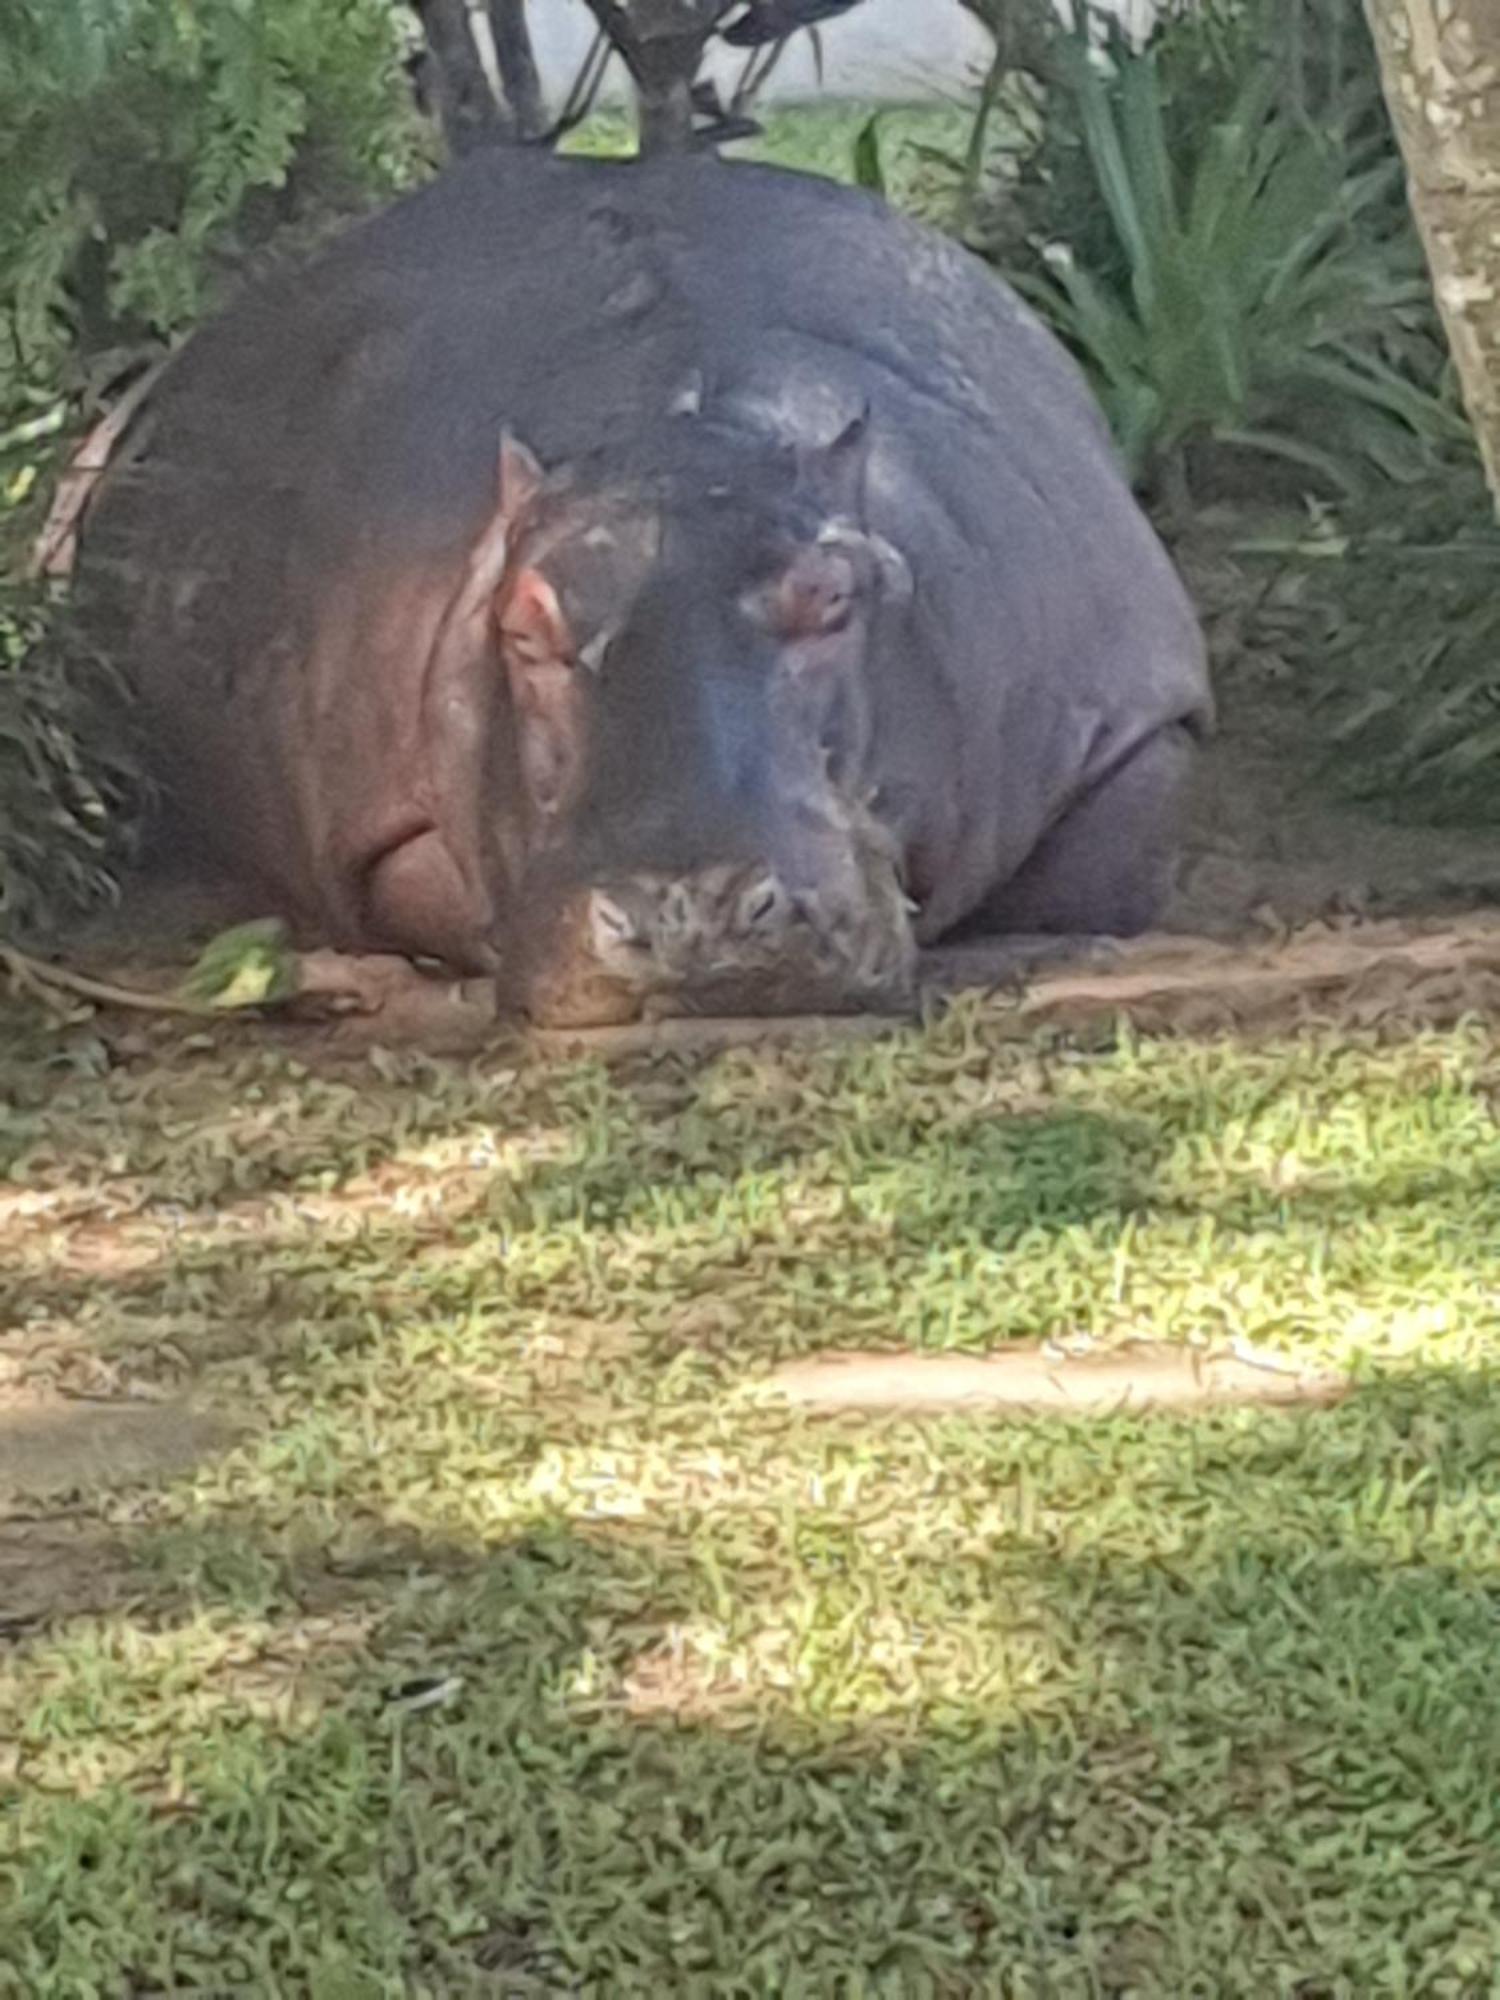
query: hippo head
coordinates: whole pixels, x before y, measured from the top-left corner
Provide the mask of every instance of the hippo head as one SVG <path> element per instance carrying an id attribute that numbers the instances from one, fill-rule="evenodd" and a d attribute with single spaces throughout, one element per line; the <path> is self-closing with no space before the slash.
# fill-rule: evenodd
<path id="1" fill-rule="evenodd" d="M 874 625 L 911 586 L 902 559 L 863 525 L 867 424 L 862 420 L 820 450 L 792 449 L 695 416 L 676 419 L 651 462 L 544 470 L 520 443 L 504 441 L 492 546 L 491 643 L 508 712 L 500 826 L 486 830 L 501 888 L 492 898 L 503 999 L 539 1022 L 577 1027 L 669 1013 L 776 1013 L 901 1008 L 909 999 L 914 947 L 893 844 L 872 812 L 870 642 Z"/>

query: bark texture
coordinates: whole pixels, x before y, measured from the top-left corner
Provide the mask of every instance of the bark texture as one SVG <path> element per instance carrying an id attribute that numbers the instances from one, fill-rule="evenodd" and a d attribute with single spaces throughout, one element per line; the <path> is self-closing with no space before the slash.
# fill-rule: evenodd
<path id="1" fill-rule="evenodd" d="M 641 154 L 688 151 L 694 143 L 692 86 L 708 40 L 731 0 L 584 0 L 599 25 L 624 60 L 636 91 Z"/>
<path id="2" fill-rule="evenodd" d="M 486 76 L 480 54 L 471 31 L 465 0 L 412 0 L 425 36 L 427 56 L 418 76 L 419 95 L 436 113 L 450 151 L 458 157 L 495 139 L 509 136 L 504 113 Z"/>
<path id="3" fill-rule="evenodd" d="M 526 20 L 526 0 L 489 0 L 488 11 L 502 84 L 519 140 L 539 138 L 546 128 L 547 120 L 542 86 Z"/>
<path id="4" fill-rule="evenodd" d="M 1386 94 L 1406 164 L 1412 204 L 1423 239 L 1468 412 L 1476 430 L 1492 492 L 1500 508 L 1500 0 L 1364 0 L 1379 58 Z"/>
<path id="5" fill-rule="evenodd" d="M 525 0 L 411 0 L 425 34 L 426 58 L 417 65 L 418 96 L 423 108 L 436 113 L 451 152 L 458 157 L 484 144 L 538 138 L 547 129 L 543 93 L 526 20 Z"/>

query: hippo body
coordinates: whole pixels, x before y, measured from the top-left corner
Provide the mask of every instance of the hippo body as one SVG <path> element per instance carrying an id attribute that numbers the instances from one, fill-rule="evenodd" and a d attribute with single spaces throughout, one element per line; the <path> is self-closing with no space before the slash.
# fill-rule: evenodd
<path id="1" fill-rule="evenodd" d="M 604 165 L 502 149 L 478 156 L 344 236 L 308 268 L 256 290 L 190 340 L 161 382 L 138 448 L 106 480 L 83 534 L 79 598 L 135 687 L 179 825 L 314 937 L 347 949 L 396 949 L 499 975 L 513 1002 L 549 1019 L 628 1019 L 648 997 L 749 1011 L 899 1001 L 914 948 L 964 930 L 1135 932 L 1153 920 L 1168 883 L 1178 794 L 1210 707 L 1200 635 L 1178 578 L 1123 479 L 1102 419 L 1074 363 L 1011 292 L 965 252 L 860 193 L 778 170 L 699 159 Z"/>

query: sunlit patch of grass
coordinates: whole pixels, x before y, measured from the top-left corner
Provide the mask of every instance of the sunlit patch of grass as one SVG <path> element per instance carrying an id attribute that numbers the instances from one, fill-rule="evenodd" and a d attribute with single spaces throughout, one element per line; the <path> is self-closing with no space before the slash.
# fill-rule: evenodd
<path id="1" fill-rule="evenodd" d="M 999 1014 L 968 1004 L 934 1027 L 851 1047 L 563 1068 L 387 1055 L 321 1072 L 231 1036 L 164 1061 L 122 1060 L 87 1026 L 59 1047 L 15 1033 L 0 1060 L 0 1453 L 8 1382 L 192 1394 L 235 1413 L 241 1439 L 184 1478 L 77 1497 L 62 1519 L 124 1551 L 112 1606 L 19 1633 L 0 1669 L 0 1994 L 102 1991 L 904 1993 L 1480 1992 L 1500 1952 L 1500 1457 L 1500 1043 L 1482 1024 L 1443 1033 L 1326 1031 L 1283 1040 L 1012 1041 Z M 1077 1333 L 1218 1342 L 1229 1337 L 1356 1373 L 1358 1392 L 1336 1410 L 1074 1420 L 802 1416 L 757 1392 L 777 1360 L 834 1347 L 967 1348 Z M 445 1697 L 419 1712 L 385 1700 L 413 1682 Z"/>

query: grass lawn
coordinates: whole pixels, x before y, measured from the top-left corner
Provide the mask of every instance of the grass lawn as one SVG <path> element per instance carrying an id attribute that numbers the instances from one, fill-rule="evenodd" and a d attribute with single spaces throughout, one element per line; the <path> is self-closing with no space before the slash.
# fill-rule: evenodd
<path id="1" fill-rule="evenodd" d="M 1275 1042 L 1007 1040 L 1001 1014 L 967 1004 L 936 1026 L 875 1044 L 603 1068 L 377 1055 L 309 1073 L 282 1043 L 109 1041 L 87 1021 L 49 1040 L 14 1013 L 0 1023 L 0 1478 L 37 1391 L 194 1398 L 235 1427 L 190 1469 L 0 1506 L 0 1913 L 3 1995 L 1036 1995 L 1483 1995 L 1500 1963 L 1500 1041 L 1481 1027 L 1406 1036 L 1350 1028 Z M 1336 1410 L 1044 1421 L 793 1416 L 762 1393 L 772 1363 L 834 1347 L 964 1348 L 1074 1332 L 1254 1342 L 1355 1370 L 1359 1388 Z M 432 1682 L 444 1700 L 406 1708 L 386 1698 Z"/>

